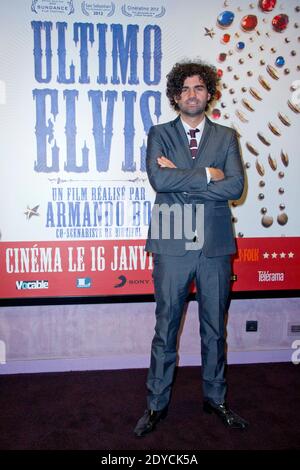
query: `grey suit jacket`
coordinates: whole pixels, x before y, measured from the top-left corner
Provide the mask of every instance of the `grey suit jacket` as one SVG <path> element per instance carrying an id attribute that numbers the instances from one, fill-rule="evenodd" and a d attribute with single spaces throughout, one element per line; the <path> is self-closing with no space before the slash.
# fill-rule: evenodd
<path id="1" fill-rule="evenodd" d="M 228 200 L 239 199 L 243 191 L 244 181 L 244 175 L 236 132 L 232 129 L 211 122 L 207 116 L 196 159 L 192 160 L 189 148 L 188 140 L 179 116 L 173 121 L 163 124 L 152 126 L 149 132 L 148 138 L 146 164 L 148 177 L 151 185 L 157 193 L 154 206 L 155 215 L 153 211 L 145 250 L 155 253 L 183 256 L 187 251 L 187 243 L 192 242 L 192 236 L 186 236 L 184 228 L 184 214 L 195 212 L 196 204 L 204 204 L 204 236 L 203 253 L 209 257 L 225 255 L 234 253 L 236 249 Z M 207 184 L 207 177 L 205 167 L 213 167 L 223 170 L 225 176 L 224 180 Z M 162 155 L 168 157 L 178 168 L 160 168 L 156 158 Z M 171 224 L 170 234 L 166 235 L 165 226 Z M 178 228 L 182 225 L 182 234 L 178 235 Z M 171 208 L 170 212 L 163 210 L 159 211 L 164 208 Z"/>

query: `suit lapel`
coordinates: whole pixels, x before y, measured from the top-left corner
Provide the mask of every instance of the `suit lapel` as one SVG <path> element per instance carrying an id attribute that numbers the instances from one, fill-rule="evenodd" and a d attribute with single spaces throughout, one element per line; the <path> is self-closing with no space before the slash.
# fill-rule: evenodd
<path id="1" fill-rule="evenodd" d="M 183 126 L 181 122 L 180 116 L 178 116 L 172 123 L 174 127 L 176 134 L 176 136 L 182 149 L 182 155 L 190 168 L 192 168 L 193 164 L 193 162 L 190 151 L 187 137 Z"/>
<path id="2" fill-rule="evenodd" d="M 199 145 L 196 157 L 194 161 L 195 165 L 197 162 L 197 161 L 201 160 L 201 154 L 204 150 L 207 144 L 211 133 L 212 127 L 213 125 L 211 121 L 206 117 L 203 131 Z"/>
<path id="3" fill-rule="evenodd" d="M 213 126 L 213 124 L 206 115 L 205 123 L 203 131 L 199 145 L 197 154 L 195 160 L 192 159 L 190 151 L 187 137 L 183 126 L 181 122 L 180 115 L 172 123 L 173 128 L 174 128 L 177 140 L 182 151 L 182 155 L 189 168 L 191 168 L 195 165 L 199 165 L 201 161 L 201 155 L 204 151 L 210 137 Z"/>

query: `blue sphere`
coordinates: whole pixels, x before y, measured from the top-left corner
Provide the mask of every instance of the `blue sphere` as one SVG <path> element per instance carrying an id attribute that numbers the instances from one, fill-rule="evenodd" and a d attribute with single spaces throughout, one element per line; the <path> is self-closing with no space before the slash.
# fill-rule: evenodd
<path id="1" fill-rule="evenodd" d="M 218 25 L 222 27 L 223 28 L 225 28 L 231 25 L 234 19 L 234 13 L 230 11 L 224 11 L 218 15 L 217 20 Z"/>
<path id="2" fill-rule="evenodd" d="M 276 59 L 275 64 L 277 67 L 281 67 L 285 65 L 285 60 L 283 56 L 278 56 Z"/>

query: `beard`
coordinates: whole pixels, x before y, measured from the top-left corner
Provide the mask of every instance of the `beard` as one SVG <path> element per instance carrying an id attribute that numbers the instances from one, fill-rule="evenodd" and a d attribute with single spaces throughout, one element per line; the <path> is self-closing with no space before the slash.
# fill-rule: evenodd
<path id="1" fill-rule="evenodd" d="M 203 103 L 197 100 L 191 100 L 184 103 L 177 102 L 177 105 L 181 113 L 191 117 L 199 116 L 203 114 L 205 112 L 207 102 Z M 195 106 L 189 106 L 192 102 Z"/>

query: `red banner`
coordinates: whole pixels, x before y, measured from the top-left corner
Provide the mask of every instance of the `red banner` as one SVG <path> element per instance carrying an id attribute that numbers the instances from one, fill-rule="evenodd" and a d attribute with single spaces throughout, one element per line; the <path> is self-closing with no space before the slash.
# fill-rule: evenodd
<path id="1" fill-rule="evenodd" d="M 1 281 L 0 286 L 0 298 L 91 296 L 129 295 L 153 294 L 152 273 L 152 257 L 144 251 L 144 241 L 138 240 L 98 241 L 53 242 L 0 242 Z M 270 290 L 287 290 L 300 288 L 300 265 L 299 261 L 300 245 L 300 237 L 284 237 L 280 238 L 238 238 L 238 251 L 233 261 L 233 291 Z"/>

